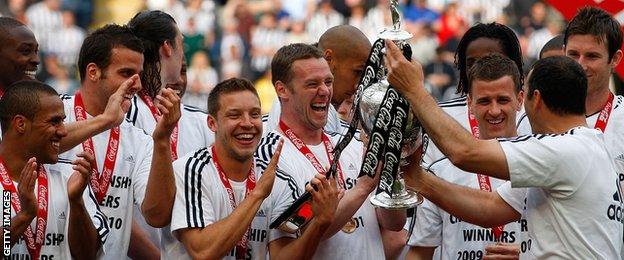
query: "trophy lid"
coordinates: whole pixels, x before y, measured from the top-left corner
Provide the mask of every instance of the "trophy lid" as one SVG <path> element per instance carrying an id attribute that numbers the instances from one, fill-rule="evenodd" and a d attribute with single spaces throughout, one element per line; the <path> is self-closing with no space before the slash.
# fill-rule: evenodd
<path id="1" fill-rule="evenodd" d="M 410 39 L 414 36 L 412 34 L 406 31 L 402 30 L 397 30 L 385 28 L 382 32 L 379 33 L 379 38 L 384 39 L 386 39 L 396 41 L 405 41 Z"/>

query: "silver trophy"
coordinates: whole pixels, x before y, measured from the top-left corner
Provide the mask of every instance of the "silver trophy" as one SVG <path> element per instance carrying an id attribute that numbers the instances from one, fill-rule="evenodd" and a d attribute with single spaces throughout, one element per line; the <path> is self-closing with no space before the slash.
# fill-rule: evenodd
<path id="1" fill-rule="evenodd" d="M 389 209 L 403 209 L 412 208 L 422 203 L 422 196 L 411 190 L 406 189 L 404 181 L 399 170 L 391 186 L 392 194 L 381 192 L 371 198 L 371 202 L 374 206 Z M 387 79 L 387 75 L 384 75 L 381 80 L 368 86 L 364 89 L 359 103 L 363 129 L 366 134 L 370 135 L 381 104 L 389 86 Z M 401 155 L 401 164 L 406 166 L 407 162 L 404 159 L 416 151 L 416 150 L 422 143 L 422 129 L 410 109 L 407 125 L 403 137 Z M 390 4 L 393 26 L 385 29 L 379 34 L 379 38 L 391 40 L 401 49 L 408 44 L 406 41 L 412 38 L 412 34 L 400 28 L 400 18 L 397 6 L 397 0 L 391 0 Z"/>

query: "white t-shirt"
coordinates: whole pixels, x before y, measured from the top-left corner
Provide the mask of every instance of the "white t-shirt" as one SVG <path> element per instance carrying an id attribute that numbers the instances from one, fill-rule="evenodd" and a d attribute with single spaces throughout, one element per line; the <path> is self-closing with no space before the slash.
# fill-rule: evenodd
<path id="1" fill-rule="evenodd" d="M 176 178 L 176 196 L 172 215 L 171 230 L 174 231 L 186 228 L 202 228 L 227 217 L 233 212 L 227 192 L 220 179 L 214 164 L 210 148 L 203 148 L 187 155 L 175 161 L 173 165 Z M 247 251 L 247 259 L 265 259 L 267 254 L 268 234 L 268 226 L 267 209 L 265 200 L 252 222 L 248 238 L 249 244 Z M 183 244 L 179 242 L 168 252 L 171 259 L 191 259 Z M 246 189 L 245 182 L 238 182 L 230 181 L 238 205 L 243 200 Z M 224 259 L 235 259 L 235 251 L 233 247 Z M 256 167 L 256 181 L 260 178 L 261 167 Z"/>
<path id="2" fill-rule="evenodd" d="M 279 123 L 281 112 L 281 104 L 279 99 L 275 99 L 271 108 L 270 112 L 262 116 L 263 126 L 263 136 L 266 136 L 270 132 L 274 130 L 279 129 Z M 328 112 L 327 122 L 324 128 L 325 131 L 329 133 L 342 133 L 347 130 L 345 130 L 345 126 L 348 127 L 348 124 L 342 123 L 334 106 L 330 104 Z"/>
<path id="3" fill-rule="evenodd" d="M 518 206 L 525 195 L 508 187 L 518 188 L 526 187 L 526 207 L 525 216 L 528 221 L 529 235 L 532 242 L 528 257 L 541 259 L 545 258 L 580 259 L 619 259 L 623 236 L 622 216 L 618 213 L 622 206 L 622 196 L 619 181 L 612 158 L 605 147 L 603 134 L 596 130 L 583 127 L 576 127 L 563 134 L 521 136 L 516 138 L 499 140 L 508 162 L 511 186 L 505 185 L 497 190 L 501 197 L 519 212 L 523 211 Z"/>
<path id="4" fill-rule="evenodd" d="M 464 221 L 450 214 L 426 199 L 416 210 L 415 225 L 412 233 L 408 241 L 408 246 L 437 247 L 441 254 L 440 259 L 481 259 L 485 254 L 484 248 L 488 245 L 496 243 L 491 228 L 483 228 Z M 452 164 L 447 158 L 432 164 L 430 170 L 445 181 L 475 189 L 480 189 L 476 174 L 469 173 L 461 170 Z M 523 243 L 522 239 L 528 236 L 526 227 L 526 220 L 521 219 L 504 226 L 504 230 L 501 236 L 500 242 L 519 244 Z M 506 181 L 490 177 L 490 183 L 493 190 L 507 182 Z"/>
<path id="5" fill-rule="evenodd" d="M 468 117 L 467 96 L 463 96 L 444 102 L 438 103 L 439 107 L 468 131 L 470 131 L 470 123 Z M 426 167 L 437 161 L 445 158 L 446 157 L 438 148 L 429 137 L 426 133 L 423 137 L 423 152 L 422 165 Z M 516 114 L 517 130 L 518 135 L 523 135 L 532 133 L 528 120 L 523 120 L 526 116 L 524 112 L 524 107 L 521 105 L 521 110 Z"/>
<path id="6" fill-rule="evenodd" d="M 208 147 L 214 143 L 214 133 L 208 128 L 207 121 L 207 114 L 194 107 L 181 104 L 181 116 L 178 123 L 178 135 L 177 154 L 179 158 L 204 147 Z M 173 255 L 169 255 L 168 251 L 176 249 L 178 241 L 171 234 L 169 225 L 160 229 L 154 228 L 147 224 L 138 207 L 136 207 L 134 218 L 137 222 L 149 235 L 153 243 L 161 248 L 161 257 L 164 259 L 172 259 Z M 127 120 L 136 127 L 143 130 L 148 134 L 151 135 L 156 127 L 156 122 L 148 106 L 136 94 L 132 100 L 132 105 L 126 116 Z"/>
<path id="7" fill-rule="evenodd" d="M 117 156 L 110 185 L 104 198 L 99 204 L 102 210 L 108 216 L 108 223 L 111 230 L 105 248 L 106 254 L 104 259 L 125 259 L 128 251 L 133 212 L 133 204 L 140 205 L 143 201 L 151 166 L 153 147 L 153 140 L 141 130 L 124 121 L 119 127 L 120 137 Z M 92 137 L 98 169 L 101 174 L 105 159 L 109 138 L 110 129 Z M 64 96 L 63 100 L 67 123 L 76 121 L 74 109 L 74 96 Z M 77 158 L 75 155 L 83 151 L 82 145 L 78 145 L 58 157 L 70 161 Z"/>
<path id="8" fill-rule="evenodd" d="M 60 162 L 54 165 L 44 165 L 48 178 L 48 209 L 47 222 L 44 239 L 44 243 L 41 248 L 40 259 L 71 259 L 71 254 L 68 241 L 68 231 L 69 225 L 70 211 L 67 189 L 67 182 L 73 171 L 71 162 Z M 101 212 L 88 185 L 83 194 L 83 200 L 85 207 L 98 234 L 100 244 L 104 244 L 109 234 L 109 228 L 106 221 L 106 216 Z M 11 259 L 30 259 L 30 255 L 26 246 L 25 240 L 21 236 L 18 241 L 11 249 Z M 36 216 L 31 223 L 31 228 L 32 232 L 36 232 Z M 16 215 L 15 209 L 11 206 L 11 218 Z M 35 183 L 35 196 L 38 197 L 37 188 L 38 182 Z M 17 189 L 19 183 L 13 182 Z M 100 247 L 99 256 L 103 253 Z M 4 190 L 3 186 L 0 186 L 0 191 Z"/>
<path id="9" fill-rule="evenodd" d="M 299 196 L 305 192 L 305 185 L 317 174 L 316 170 L 304 155 L 300 153 L 291 141 L 275 129 L 261 139 L 256 156 L 267 165 L 280 138 L 284 138 L 284 144 L 278 166 L 278 171 L 272 193 L 269 199 L 269 205 L 272 209 L 271 221 L 273 221 L 293 203 Z M 356 224 L 356 230 L 350 234 L 340 231 L 330 238 L 320 243 L 313 259 L 385 259 L 379 225 L 374 207 L 366 200 L 352 217 Z M 355 186 L 362 162 L 363 147 L 361 142 L 354 140 L 343 151 L 340 158 L 340 164 L 342 168 L 347 190 L 351 189 Z M 308 146 L 322 165 L 329 167 L 327 156 L 322 142 L 318 147 Z M 277 229 L 272 229 L 269 236 L 271 241 L 289 235 Z M 332 144 L 336 144 L 340 135 L 330 136 Z"/>

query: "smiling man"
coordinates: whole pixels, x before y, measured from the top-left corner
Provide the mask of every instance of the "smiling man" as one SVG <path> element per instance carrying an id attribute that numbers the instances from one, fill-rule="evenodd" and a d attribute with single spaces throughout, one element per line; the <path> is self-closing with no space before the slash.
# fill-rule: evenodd
<path id="1" fill-rule="evenodd" d="M 468 108 L 473 116 L 469 118 L 470 127 L 474 137 L 484 140 L 505 137 L 513 137 L 517 135 L 516 126 L 516 114 L 521 108 L 523 101 L 522 85 L 520 83 L 520 76 L 517 66 L 510 59 L 498 54 L 494 53 L 477 60 L 467 73 L 469 89 L 467 99 Z M 432 259 L 435 248 L 439 248 L 442 259 L 467 258 L 474 255 L 477 260 L 486 255 L 485 247 L 496 242 L 515 243 L 520 244 L 520 233 L 527 230 L 521 230 L 519 222 L 515 222 L 495 228 L 484 228 L 463 221 L 440 208 L 427 199 L 416 211 L 414 230 L 408 242 L 410 248 L 407 259 Z M 502 185 L 506 181 L 482 175 L 469 175 L 453 165 L 447 158 L 436 162 L 429 166 L 429 170 L 442 179 L 455 184 L 475 189 L 487 188 L 491 191 Z"/>
<path id="2" fill-rule="evenodd" d="M 34 79 L 37 67 L 40 62 L 38 54 L 38 44 L 33 33 L 27 26 L 12 18 L 4 17 L 0 17 L 0 98 L 8 87 L 16 81 L 24 79 Z"/>
<path id="3" fill-rule="evenodd" d="M 104 245 L 106 253 L 105 259 L 125 259 L 129 246 L 134 204 L 139 205 L 142 214 L 149 220 L 170 208 L 167 195 L 175 193 L 175 187 L 166 185 L 159 177 L 163 175 L 172 176 L 170 136 L 179 118 L 179 99 L 172 90 L 166 90 L 157 97 L 159 110 L 163 111 L 163 116 L 157 125 L 152 137 L 125 121 L 120 125 L 88 139 L 80 145 L 61 155 L 61 158 L 70 159 L 83 150 L 94 152 L 95 158 L 94 170 L 90 182 L 97 200 L 108 219 L 111 229 L 108 242 Z M 141 89 L 139 75 L 143 69 L 143 44 L 127 27 L 116 25 L 107 25 L 91 33 L 85 40 L 81 48 L 78 64 L 81 80 L 80 90 L 73 96 L 63 96 L 68 122 L 79 122 L 100 114 L 104 111 L 108 100 L 114 93 L 123 92 L 123 101 L 119 107 L 126 112 L 134 94 Z"/>

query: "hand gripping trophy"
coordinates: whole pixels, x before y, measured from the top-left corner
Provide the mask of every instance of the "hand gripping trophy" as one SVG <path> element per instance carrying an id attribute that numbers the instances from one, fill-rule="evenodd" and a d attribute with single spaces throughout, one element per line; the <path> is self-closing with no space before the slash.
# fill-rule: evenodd
<path id="1" fill-rule="evenodd" d="M 342 151 L 349 143 L 354 136 L 360 123 L 369 140 L 360 172 L 360 176 L 366 175 L 373 178 L 380 163 L 383 163 L 381 173 L 380 183 L 377 188 L 376 195 L 371 198 L 371 202 L 374 206 L 391 209 L 401 209 L 412 208 L 422 202 L 422 197 L 405 188 L 404 182 L 399 173 L 402 160 L 414 152 L 422 143 L 422 129 L 409 107 L 409 103 L 393 88 L 388 83 L 386 70 L 383 65 L 384 39 L 392 40 L 402 49 L 406 57 L 411 58 L 411 49 L 407 42 L 413 36 L 408 32 L 400 29 L 400 16 L 398 12 L 396 0 L 391 0 L 390 9 L 392 14 L 393 26 L 385 29 L 379 34 L 380 38 L 374 43 L 365 66 L 363 74 L 360 79 L 351 112 L 353 116 L 349 129 L 336 146 L 333 152 L 334 156 L 331 167 L 326 174 L 330 176 L 336 173 L 340 155 Z M 269 228 L 277 228 L 290 233 L 295 233 L 307 224 L 313 217 L 310 204 L 311 195 L 306 192 L 300 197 L 271 224 Z"/>

